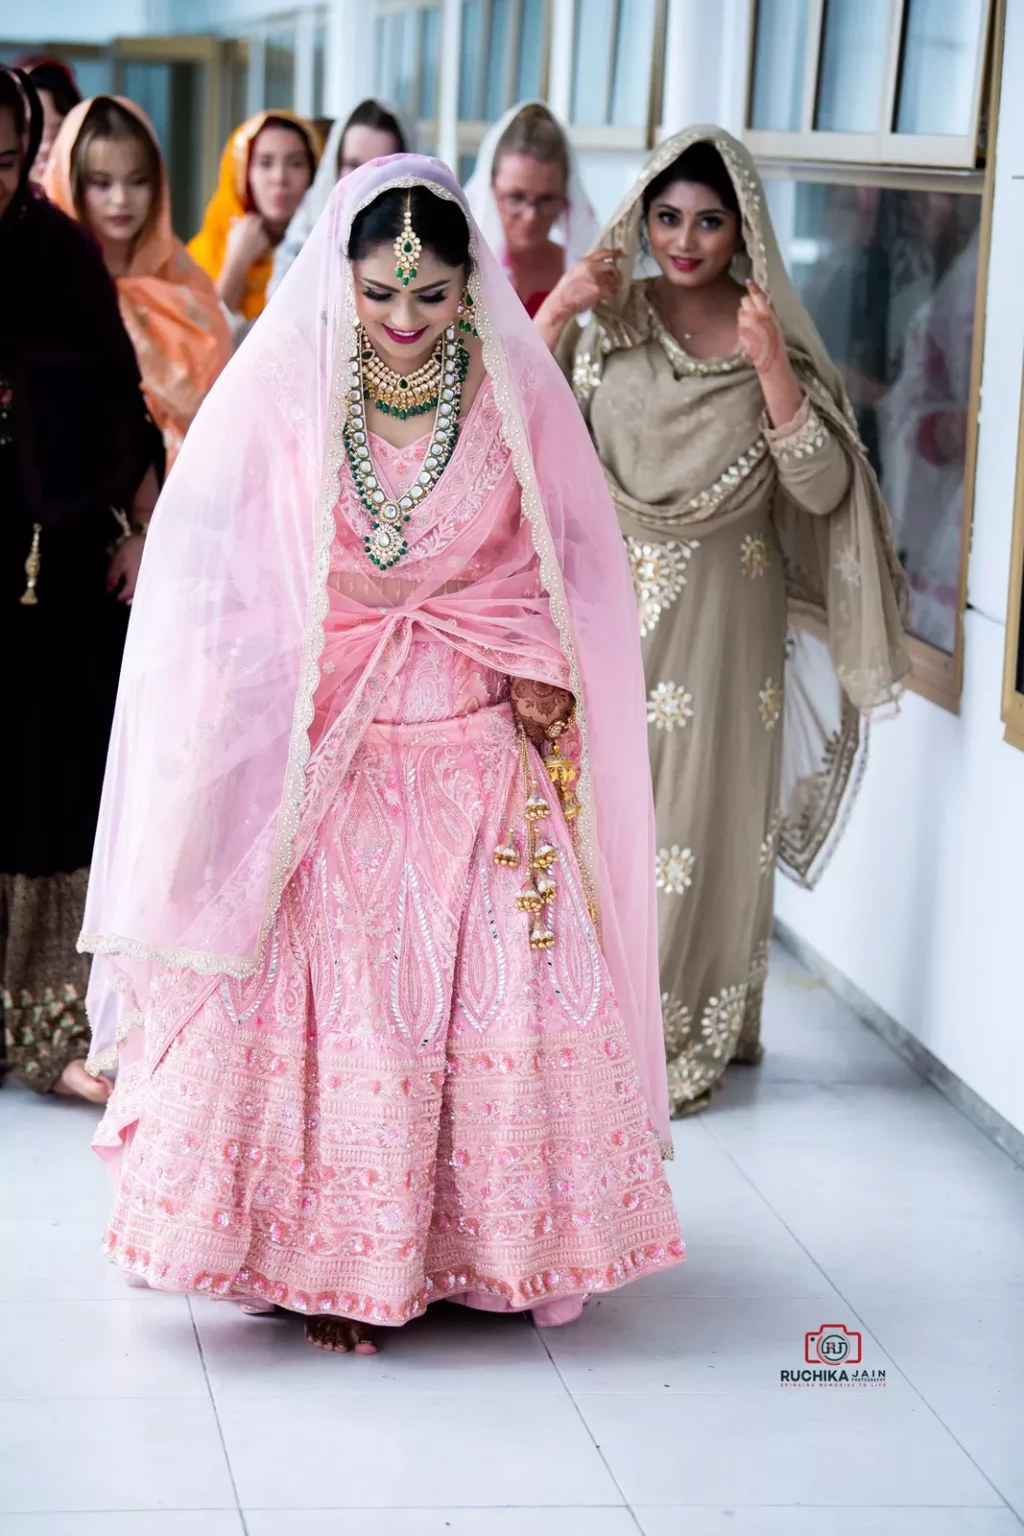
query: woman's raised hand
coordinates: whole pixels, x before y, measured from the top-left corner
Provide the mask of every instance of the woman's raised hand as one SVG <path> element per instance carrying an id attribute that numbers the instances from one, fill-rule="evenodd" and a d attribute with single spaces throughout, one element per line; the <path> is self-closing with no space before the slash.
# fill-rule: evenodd
<path id="1" fill-rule="evenodd" d="M 579 259 L 565 273 L 551 296 L 567 319 L 593 307 L 598 302 L 614 298 L 618 290 L 620 279 L 618 264 L 624 254 L 621 250 L 601 249 Z"/>
<path id="2" fill-rule="evenodd" d="M 737 319 L 737 336 L 739 348 L 759 375 L 769 372 L 780 356 L 785 354 L 785 341 L 777 318 L 769 300 L 753 281 L 749 281 L 740 303 Z"/>
<path id="3" fill-rule="evenodd" d="M 566 325 L 577 315 L 591 308 L 600 301 L 615 298 L 620 284 L 619 262 L 626 253 L 605 247 L 580 259 L 568 269 L 535 316 L 535 323 L 549 348 L 553 351 Z"/>
<path id="4" fill-rule="evenodd" d="M 270 251 L 272 242 L 264 221 L 258 213 L 250 212 L 234 222 L 228 233 L 225 250 L 225 263 L 237 264 L 246 270 L 260 260 Z"/>

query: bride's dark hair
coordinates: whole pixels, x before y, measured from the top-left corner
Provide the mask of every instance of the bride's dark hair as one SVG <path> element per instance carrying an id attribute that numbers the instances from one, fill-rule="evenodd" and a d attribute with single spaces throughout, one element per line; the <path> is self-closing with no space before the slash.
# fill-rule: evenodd
<path id="1" fill-rule="evenodd" d="M 350 261 L 361 261 L 374 249 L 384 245 L 392 245 L 402 230 L 406 208 L 409 208 L 412 227 L 425 250 L 430 250 L 444 266 L 470 266 L 469 229 L 461 207 L 454 200 L 439 197 L 424 186 L 418 185 L 408 189 L 398 187 L 387 190 L 354 217 L 349 237 L 347 254 Z"/>

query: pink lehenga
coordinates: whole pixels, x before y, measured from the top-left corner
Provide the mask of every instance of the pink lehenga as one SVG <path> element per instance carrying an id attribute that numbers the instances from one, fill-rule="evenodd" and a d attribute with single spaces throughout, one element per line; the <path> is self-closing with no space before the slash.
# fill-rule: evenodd
<path id="1" fill-rule="evenodd" d="M 487 373 L 443 477 L 409 522 L 407 556 L 387 574 L 370 568 L 363 544 L 369 524 L 333 430 L 319 429 L 326 470 L 324 556 L 298 646 L 283 640 L 286 583 L 268 600 L 276 560 L 239 581 L 244 535 L 233 556 L 221 536 L 207 544 L 201 578 L 169 528 L 187 514 L 190 440 L 154 524 L 178 566 L 174 594 L 195 594 L 202 636 L 179 651 L 173 702 L 153 685 L 160 632 L 170 634 L 169 575 L 148 551 L 115 731 L 98 877 L 82 943 L 98 952 L 90 1001 L 96 1028 L 95 1070 L 118 1058 L 118 1081 L 95 1144 L 117 1169 L 117 1195 L 105 1245 L 117 1264 L 158 1286 L 400 1325 L 444 1297 L 557 1323 L 575 1316 L 584 1297 L 679 1262 L 684 1254 L 658 1143 L 667 1121 L 658 1018 L 649 1003 L 649 787 L 641 780 L 619 807 L 601 805 L 604 705 L 614 703 L 626 772 L 643 733 L 638 651 L 628 621 L 631 588 L 620 546 L 604 540 L 599 475 L 575 467 L 596 549 L 616 552 L 592 598 L 606 609 L 602 637 L 580 635 L 581 607 L 565 525 L 554 540 L 539 425 L 507 410 L 516 382 L 484 333 Z M 509 678 L 534 678 L 575 692 L 584 815 L 570 827 L 541 759 L 516 725 Z M 511 843 L 523 855 L 526 796 L 548 805 L 536 828 L 557 891 L 544 916 L 555 942 L 536 948 L 518 898 L 529 871 L 494 856 Z M 349 178 L 329 209 L 334 259 L 352 210 L 401 175 L 397 159 Z M 402 451 L 372 439 L 377 473 L 396 499 L 417 480 L 428 439 Z M 561 383 L 523 329 L 532 390 L 550 432 Z M 475 285 L 483 329 L 505 301 L 489 252 L 477 245 Z M 246 346 L 251 349 L 289 294 L 299 306 L 316 233 Z M 290 667 L 295 670 L 294 722 L 282 748 L 268 728 Z M 267 755 L 283 752 L 276 816 L 260 824 Z M 404 157 L 404 166 L 443 195 L 461 197 L 436 163 Z M 614 697 L 594 699 L 599 647 L 633 646 L 605 675 Z M 211 566 L 231 565 L 233 592 L 212 610 Z M 282 415 L 298 426 L 282 475 L 301 482 L 301 415 Z M 281 510 L 273 479 L 249 504 Z M 214 486 L 194 525 L 208 534 Z M 152 742 L 146 773 L 129 762 Z M 115 893 L 131 877 L 136 900 Z"/>

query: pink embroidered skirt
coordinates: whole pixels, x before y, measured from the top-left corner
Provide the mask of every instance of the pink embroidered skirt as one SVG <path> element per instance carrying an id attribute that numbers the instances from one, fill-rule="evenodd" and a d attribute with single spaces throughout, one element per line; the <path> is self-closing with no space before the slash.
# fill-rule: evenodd
<path id="1" fill-rule="evenodd" d="M 510 705 L 500 704 L 434 723 L 372 724 L 310 851 L 287 888 L 261 971 L 242 983 L 222 978 L 151 1071 L 115 1092 L 100 1141 L 121 1146 L 119 1191 L 105 1244 L 117 1263 L 160 1288 L 269 1299 L 295 1311 L 333 1313 L 399 1326 L 435 1299 L 461 1297 L 480 1306 L 519 1309 L 617 1286 L 682 1260 L 683 1248 L 667 1182 L 566 829 L 556 809 L 543 829 L 559 850 L 552 950 L 531 949 L 528 918 L 515 908 L 524 871 L 494 866 L 521 769 Z"/>

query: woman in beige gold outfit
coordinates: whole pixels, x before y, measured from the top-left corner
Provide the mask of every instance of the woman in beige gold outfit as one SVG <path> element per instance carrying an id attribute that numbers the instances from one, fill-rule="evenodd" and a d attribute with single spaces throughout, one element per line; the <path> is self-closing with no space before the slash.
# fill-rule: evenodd
<path id="1" fill-rule="evenodd" d="M 772 921 L 774 864 L 809 886 L 826 863 L 863 767 L 867 716 L 893 702 L 895 685 L 908 667 L 901 622 L 905 586 L 892 549 L 888 518 L 837 373 L 785 273 L 752 159 L 723 129 L 691 128 L 660 146 L 590 256 L 570 269 L 536 320 L 570 376 L 615 499 L 634 577 L 644 652 L 657 817 L 657 861 L 663 1017 L 674 1113 L 704 1108 L 730 1061 L 759 1062 L 761 1009 Z M 642 258 L 656 275 L 646 279 L 636 271 Z"/>

